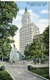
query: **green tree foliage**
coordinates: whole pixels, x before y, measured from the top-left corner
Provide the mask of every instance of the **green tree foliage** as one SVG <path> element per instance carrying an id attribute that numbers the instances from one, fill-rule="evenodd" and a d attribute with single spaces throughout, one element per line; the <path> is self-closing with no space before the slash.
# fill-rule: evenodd
<path id="1" fill-rule="evenodd" d="M 24 54 L 28 60 L 30 57 L 29 49 L 30 45 L 28 45 L 25 47 Z"/>
<path id="2" fill-rule="evenodd" d="M 45 54 L 49 55 L 49 26 L 44 30 L 43 35 L 43 41 L 45 48 Z"/>
<path id="3" fill-rule="evenodd" d="M 11 43 L 15 42 L 13 41 L 15 40 L 10 39 L 11 36 L 13 39 L 13 35 L 14 36 L 17 29 L 18 29 L 17 26 L 12 24 L 13 18 L 16 18 L 17 13 L 19 9 L 18 8 L 16 3 L 12 1 L 11 2 L 5 1 L 4 2 L 0 2 L 0 54 L 3 54 L 1 55 L 3 59 L 3 56 L 6 56 L 4 55 L 8 56 L 9 54 L 8 53 L 10 52 L 11 48 L 10 42 Z"/>
<path id="4" fill-rule="evenodd" d="M 5 24 L 3 23 L 9 24 L 7 23 L 12 23 L 13 18 L 15 18 L 17 13 L 18 9 L 17 5 L 13 2 L 3 1 L 5 2 L 0 2 L 0 13 L 1 11 L 0 16 L 0 23 Z"/>
<path id="5" fill-rule="evenodd" d="M 42 58 L 43 56 L 43 52 L 39 43 L 40 42 L 38 42 L 34 40 L 33 39 L 33 43 L 30 43 L 32 44 L 28 47 L 27 45 L 24 52 L 25 56 L 26 56 L 30 58 Z M 28 48 L 28 49 L 27 50 L 27 48 Z"/>
<path id="6" fill-rule="evenodd" d="M 10 74 L 6 71 L 0 71 L 0 80 L 13 80 Z"/>
<path id="7" fill-rule="evenodd" d="M 33 42 L 30 47 L 29 49 L 30 53 L 30 56 L 32 53 L 32 56 L 36 57 L 34 58 L 38 57 L 39 58 L 40 57 L 41 59 L 43 52 L 40 45 L 38 41 L 33 40 Z"/>
<path id="8" fill-rule="evenodd" d="M 49 54 L 49 25 L 44 31 L 42 36 L 43 37 L 39 38 L 39 42 L 38 40 L 33 40 L 33 44 L 32 42 L 31 45 L 27 46 L 29 45 L 26 46 L 24 53 L 27 58 L 29 57 L 30 58 L 39 58 L 44 59 L 46 53 L 48 56 Z M 43 47 L 44 49 L 41 48 L 42 44 L 43 42 Z M 44 53 L 45 51 L 45 54 Z"/>

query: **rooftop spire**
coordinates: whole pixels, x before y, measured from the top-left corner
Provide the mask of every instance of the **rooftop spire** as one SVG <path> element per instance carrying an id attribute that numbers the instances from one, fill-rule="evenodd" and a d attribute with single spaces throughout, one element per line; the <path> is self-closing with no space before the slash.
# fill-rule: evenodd
<path id="1" fill-rule="evenodd" d="M 25 12 L 27 12 L 27 7 L 25 7 Z"/>

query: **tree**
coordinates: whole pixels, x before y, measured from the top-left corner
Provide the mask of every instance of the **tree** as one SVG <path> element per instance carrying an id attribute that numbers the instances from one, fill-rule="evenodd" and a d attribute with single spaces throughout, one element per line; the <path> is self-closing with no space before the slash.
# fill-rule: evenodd
<path id="1" fill-rule="evenodd" d="M 48 55 L 49 55 L 49 26 L 44 30 L 43 35 L 43 41 L 45 48 L 45 54 Z"/>
<path id="2" fill-rule="evenodd" d="M 4 55 L 9 53 L 11 48 L 10 42 L 11 43 L 15 41 L 13 40 L 12 40 L 9 38 L 14 36 L 17 29 L 18 29 L 17 26 L 12 24 L 13 18 L 15 18 L 19 9 L 18 8 L 16 3 L 12 1 L 11 2 L 3 1 L 5 2 L 0 2 L 0 54 L 2 54 L 2 59 Z"/>
<path id="3" fill-rule="evenodd" d="M 29 49 L 30 45 L 28 45 L 25 47 L 24 54 L 26 57 L 26 59 L 29 59 L 30 58 L 30 54 Z"/>
<path id="4" fill-rule="evenodd" d="M 30 58 L 42 58 L 43 56 L 43 50 L 42 50 L 40 45 L 38 41 L 34 40 L 33 39 L 33 43 L 30 44 L 28 48 L 28 44 L 26 47 L 24 53 L 27 58 L 29 57 Z"/>
<path id="5" fill-rule="evenodd" d="M 5 1 L 4 2 L 0 2 L 0 23 L 2 24 L 6 23 L 4 24 L 12 23 L 13 19 L 14 18 L 15 18 L 17 14 L 18 8 L 16 3 L 12 1 L 11 2 Z"/>
<path id="6" fill-rule="evenodd" d="M 34 58 L 38 57 L 39 58 L 40 57 L 41 59 L 42 55 L 42 51 L 43 52 L 40 45 L 38 41 L 33 40 L 33 43 L 31 45 L 29 49 L 30 53 L 30 56 L 32 53 L 32 56 L 36 57 Z"/>

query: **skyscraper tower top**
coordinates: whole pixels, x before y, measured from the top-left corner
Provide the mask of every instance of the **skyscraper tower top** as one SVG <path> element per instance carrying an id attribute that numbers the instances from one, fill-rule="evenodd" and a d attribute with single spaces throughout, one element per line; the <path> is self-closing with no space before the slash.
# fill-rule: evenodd
<path id="1" fill-rule="evenodd" d="M 27 7 L 25 7 L 25 12 L 27 12 Z"/>
<path id="2" fill-rule="evenodd" d="M 25 11 L 23 15 L 22 16 L 22 27 L 24 27 L 31 23 L 31 21 L 29 13 L 27 10 L 27 7 L 25 7 Z"/>

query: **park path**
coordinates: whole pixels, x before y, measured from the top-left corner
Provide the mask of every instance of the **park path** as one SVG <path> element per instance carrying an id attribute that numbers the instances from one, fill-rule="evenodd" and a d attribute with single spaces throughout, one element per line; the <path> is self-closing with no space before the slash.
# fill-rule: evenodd
<path id="1" fill-rule="evenodd" d="M 33 74 L 27 70 L 27 65 L 22 62 L 17 62 L 19 63 L 14 64 L 16 63 L 12 64 L 8 63 L 4 63 L 6 69 L 10 74 L 12 76 L 13 80 L 46 80 L 48 79 L 44 79 L 40 77 Z"/>

